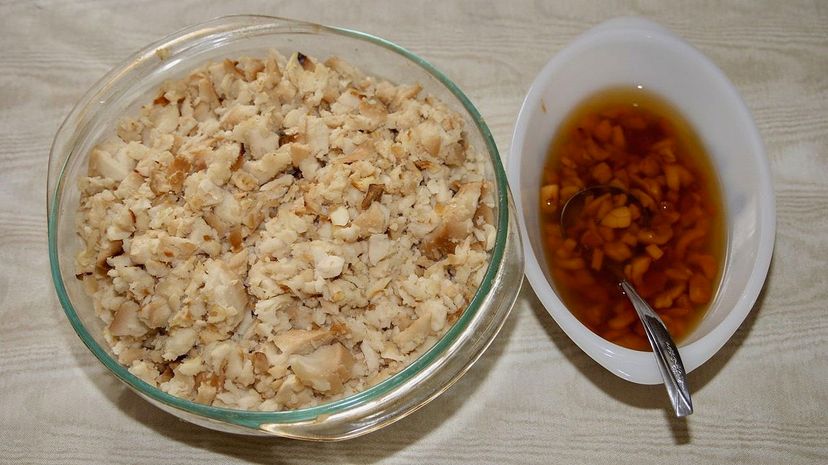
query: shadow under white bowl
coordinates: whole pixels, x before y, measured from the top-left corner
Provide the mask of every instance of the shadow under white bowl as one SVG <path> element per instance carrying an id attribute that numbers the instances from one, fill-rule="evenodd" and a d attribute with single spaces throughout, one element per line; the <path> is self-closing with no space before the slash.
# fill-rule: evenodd
<path id="1" fill-rule="evenodd" d="M 523 104 L 516 123 L 507 170 L 517 207 L 526 260 L 526 276 L 546 309 L 569 337 L 594 360 L 619 377 L 636 383 L 655 384 L 663 382 L 652 353 L 628 349 L 604 340 L 578 321 L 563 304 L 555 290 L 545 262 L 539 219 L 538 191 L 549 145 L 561 122 L 576 105 L 595 92 L 611 87 L 636 85 L 661 96 L 674 105 L 694 128 L 711 157 L 721 185 L 725 212 L 726 256 L 719 288 L 707 313 L 695 330 L 680 344 L 679 350 L 688 373 L 706 362 L 726 343 L 746 317 L 756 301 L 768 272 L 775 236 L 775 204 L 768 163 L 760 137 L 748 109 L 725 74 L 700 52 L 661 26 L 640 18 L 616 18 L 586 32 L 550 60 L 535 79 Z"/>

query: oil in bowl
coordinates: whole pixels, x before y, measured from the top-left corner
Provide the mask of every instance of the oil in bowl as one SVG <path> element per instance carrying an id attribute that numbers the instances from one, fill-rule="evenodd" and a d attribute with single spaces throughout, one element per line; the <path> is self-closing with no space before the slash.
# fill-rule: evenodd
<path id="1" fill-rule="evenodd" d="M 543 173 L 539 201 L 543 243 L 550 274 L 561 300 L 579 321 L 606 340 L 634 350 L 651 351 L 642 326 L 632 306 L 617 286 L 617 273 L 622 272 L 661 317 L 674 340 L 680 344 L 702 318 L 717 289 L 721 273 L 725 244 L 723 204 L 719 184 L 708 155 L 693 129 L 674 107 L 659 96 L 636 86 L 607 89 L 588 97 L 568 115 L 552 140 Z M 616 187 L 587 196 L 576 221 L 561 226 L 561 211 L 568 199 L 582 190 L 594 186 Z"/>

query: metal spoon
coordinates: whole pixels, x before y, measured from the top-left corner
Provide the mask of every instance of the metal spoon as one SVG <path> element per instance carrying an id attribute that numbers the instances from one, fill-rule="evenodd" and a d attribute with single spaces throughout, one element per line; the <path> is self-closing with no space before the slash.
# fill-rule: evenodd
<path id="1" fill-rule="evenodd" d="M 693 413 L 693 408 L 684 367 L 677 348 L 665 325 L 658 315 L 644 299 L 640 297 L 633 287 L 626 279 L 620 268 L 610 266 L 609 268 L 619 281 L 619 285 L 632 304 L 643 325 L 648 340 L 652 348 L 669 397 L 677 417 L 684 417 Z M 567 200 L 561 211 L 561 224 L 564 235 L 567 228 L 580 214 L 585 200 L 588 195 L 601 195 L 605 193 L 620 194 L 628 194 L 625 190 L 612 186 L 594 186 L 579 191 Z M 634 201 L 634 197 L 628 196 Z"/>

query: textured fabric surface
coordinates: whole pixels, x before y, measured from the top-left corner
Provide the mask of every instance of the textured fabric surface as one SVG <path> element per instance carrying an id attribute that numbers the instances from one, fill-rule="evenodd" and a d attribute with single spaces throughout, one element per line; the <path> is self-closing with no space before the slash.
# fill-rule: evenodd
<path id="1" fill-rule="evenodd" d="M 0 227 L 0 462 L 5 463 L 348 463 L 544 463 L 799 464 L 828 462 L 828 360 L 823 351 L 828 339 L 826 267 L 828 252 L 828 4 L 822 2 L 665 2 L 653 0 L 596 2 L 311 2 L 261 2 L 5 1 L 0 6 Z M 548 58 L 588 27 L 620 14 L 654 18 L 690 41 L 722 68 L 739 89 L 755 117 L 770 157 L 778 208 L 778 231 L 772 269 L 759 303 L 729 343 L 711 361 L 690 375 L 696 413 L 685 422 L 671 420 L 663 387 L 630 385 L 604 370 L 583 353 L 555 326 L 527 284 L 502 332 L 472 370 L 442 396 L 408 418 L 371 435 L 343 443 L 319 444 L 226 435 L 187 424 L 149 405 L 108 374 L 72 331 L 55 296 L 48 269 L 44 196 L 49 145 L 61 121 L 84 92 L 110 68 L 146 44 L 187 25 L 229 13 L 264 13 L 348 27 L 385 37 L 425 57 L 460 85 L 480 110 L 493 131 L 502 155 L 507 157 L 513 123 L 530 82 Z"/>

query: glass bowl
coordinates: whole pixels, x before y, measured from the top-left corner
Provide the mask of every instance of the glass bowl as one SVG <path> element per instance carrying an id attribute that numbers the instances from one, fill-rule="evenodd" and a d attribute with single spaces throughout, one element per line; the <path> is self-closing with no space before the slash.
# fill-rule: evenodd
<path id="1" fill-rule="evenodd" d="M 83 343 L 117 378 L 154 405 L 192 423 L 227 432 L 318 440 L 338 440 L 359 436 L 401 419 L 446 390 L 479 358 L 501 328 L 514 303 L 523 279 L 523 254 L 512 201 L 495 142 L 480 114 L 455 84 L 426 61 L 395 44 L 361 32 L 266 16 L 231 16 L 188 27 L 144 48 L 108 73 L 86 93 L 59 128 L 50 153 L 47 193 L 48 239 L 51 270 L 56 292 L 68 318 Z M 248 54 L 262 56 L 274 48 L 288 54 L 296 50 L 323 59 L 336 54 L 365 72 L 398 83 L 420 83 L 425 93 L 436 96 L 464 117 L 470 144 L 489 156 L 488 175 L 496 186 L 496 242 L 484 280 L 464 313 L 435 345 L 403 370 L 371 388 L 339 400 L 304 409 L 273 412 L 248 411 L 214 407 L 172 396 L 142 381 L 117 362 L 103 338 L 103 327 L 74 272 L 74 258 L 81 245 L 74 232 L 79 196 L 77 180 L 85 170 L 89 151 L 105 134 L 111 134 L 120 115 L 135 114 L 142 104 L 147 103 L 164 80 L 182 76 L 210 59 L 214 61 Z"/>

